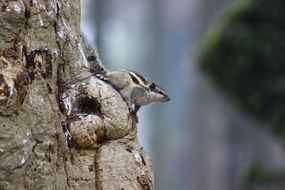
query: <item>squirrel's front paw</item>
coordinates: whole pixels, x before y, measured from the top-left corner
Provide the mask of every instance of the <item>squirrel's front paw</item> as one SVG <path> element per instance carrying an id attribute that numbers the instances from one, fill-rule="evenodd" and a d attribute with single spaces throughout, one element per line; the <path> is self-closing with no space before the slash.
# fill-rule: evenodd
<path id="1" fill-rule="evenodd" d="M 129 111 L 128 116 L 128 120 L 131 116 L 134 117 L 136 123 L 138 123 L 138 118 L 136 112 L 136 111 L 132 106 L 128 106 Z"/>

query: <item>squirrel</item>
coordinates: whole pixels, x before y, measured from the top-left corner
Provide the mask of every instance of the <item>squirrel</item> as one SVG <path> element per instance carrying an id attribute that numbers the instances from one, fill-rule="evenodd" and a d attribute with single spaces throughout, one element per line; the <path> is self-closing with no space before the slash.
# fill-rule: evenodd
<path id="1" fill-rule="evenodd" d="M 129 109 L 130 113 L 136 114 L 140 107 L 144 105 L 150 104 L 156 102 L 166 102 L 171 100 L 166 90 L 161 87 L 156 83 L 148 81 L 143 75 L 136 72 L 127 70 L 109 71 L 105 68 L 101 62 L 95 49 L 90 46 L 85 37 L 81 34 L 81 45 L 85 54 L 87 61 L 88 59 L 90 72 L 100 79 L 111 85 L 113 88 L 117 90 L 127 104 Z"/>

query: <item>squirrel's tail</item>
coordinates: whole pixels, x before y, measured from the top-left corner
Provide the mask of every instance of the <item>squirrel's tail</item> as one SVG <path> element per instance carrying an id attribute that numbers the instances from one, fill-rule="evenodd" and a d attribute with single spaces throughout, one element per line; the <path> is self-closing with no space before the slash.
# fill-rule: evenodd
<path id="1" fill-rule="evenodd" d="M 81 33 L 81 45 L 85 54 L 87 60 L 89 64 L 89 68 L 90 70 L 94 75 L 99 74 L 103 76 L 107 75 L 107 70 L 103 65 L 100 59 L 99 58 L 98 54 L 95 48 L 93 48 L 87 40 L 84 34 Z"/>

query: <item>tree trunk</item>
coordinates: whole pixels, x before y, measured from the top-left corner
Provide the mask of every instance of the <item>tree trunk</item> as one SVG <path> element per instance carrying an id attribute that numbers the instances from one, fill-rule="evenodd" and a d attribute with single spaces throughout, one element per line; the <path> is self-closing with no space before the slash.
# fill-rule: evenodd
<path id="1" fill-rule="evenodd" d="M 88 65 L 80 39 L 79 23 L 80 19 L 80 1 L 54 0 L 46 0 L 30 1 L 24 0 L 10 1 L 0 1 L 0 125 L 0 189 L 95 189 L 102 190 L 153 189 L 153 174 L 151 161 L 136 141 L 136 127 L 135 119 L 129 116 L 128 107 L 119 94 L 110 86 L 94 77 L 89 77 L 90 73 L 81 69 Z"/>

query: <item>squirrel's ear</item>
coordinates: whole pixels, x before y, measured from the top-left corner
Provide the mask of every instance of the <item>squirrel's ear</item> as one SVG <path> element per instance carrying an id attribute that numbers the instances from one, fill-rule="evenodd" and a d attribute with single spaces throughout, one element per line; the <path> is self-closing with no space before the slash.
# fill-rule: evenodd
<path id="1" fill-rule="evenodd" d="M 150 90 L 152 90 L 156 87 L 155 83 L 151 83 L 149 86 Z"/>

